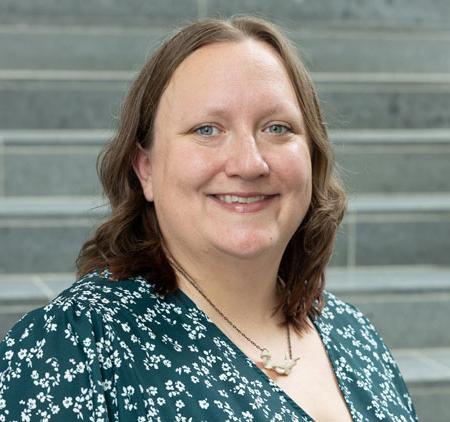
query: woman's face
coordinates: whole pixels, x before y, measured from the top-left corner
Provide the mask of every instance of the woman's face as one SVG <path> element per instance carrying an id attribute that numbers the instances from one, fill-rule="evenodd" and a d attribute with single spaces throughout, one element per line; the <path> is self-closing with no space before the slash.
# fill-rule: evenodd
<path id="1" fill-rule="evenodd" d="M 269 253 L 282 255 L 287 244 L 305 216 L 311 201 L 311 160 L 301 112 L 292 86 L 281 61 L 269 45 L 254 40 L 218 43 L 201 48 L 186 58 L 176 70 L 161 99 L 155 120 L 154 141 L 150 151 L 142 151 L 135 165 L 147 200 L 154 201 L 157 216 L 166 244 L 176 257 L 181 250 L 197 257 L 205 253 L 250 258 Z"/>

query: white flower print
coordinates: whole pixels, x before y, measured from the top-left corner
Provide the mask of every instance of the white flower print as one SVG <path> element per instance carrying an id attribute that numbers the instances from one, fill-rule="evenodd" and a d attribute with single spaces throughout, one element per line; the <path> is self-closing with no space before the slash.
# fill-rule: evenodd
<path id="1" fill-rule="evenodd" d="M 199 400 L 198 403 L 200 408 L 203 409 L 207 409 L 209 406 L 209 404 L 207 399 L 202 399 L 204 400 Z"/>

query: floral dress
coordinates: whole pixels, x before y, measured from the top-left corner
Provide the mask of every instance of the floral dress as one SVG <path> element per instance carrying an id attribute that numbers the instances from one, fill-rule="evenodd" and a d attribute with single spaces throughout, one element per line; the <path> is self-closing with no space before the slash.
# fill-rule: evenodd
<path id="1" fill-rule="evenodd" d="M 157 294 L 152 283 L 141 277 L 118 281 L 111 280 L 109 272 L 90 272 L 45 306 L 28 313 L 12 328 L 0 344 L 0 421 L 139 421 L 314 421 L 311 417 L 303 410 L 241 351 L 181 290 L 164 296 Z M 324 291 L 326 304 L 320 317 L 312 320 L 322 339 L 336 375 L 341 390 L 354 421 L 418 421 L 412 401 L 395 361 L 370 321 L 355 308 Z"/>

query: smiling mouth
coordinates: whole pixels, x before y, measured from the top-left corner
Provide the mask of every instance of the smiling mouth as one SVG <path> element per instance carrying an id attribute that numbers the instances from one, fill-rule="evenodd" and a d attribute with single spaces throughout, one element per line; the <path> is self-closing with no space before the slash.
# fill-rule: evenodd
<path id="1" fill-rule="evenodd" d="M 214 195 L 214 197 L 223 202 L 231 204 L 234 203 L 246 204 L 258 202 L 263 200 L 267 198 L 269 196 L 263 195 L 251 196 L 247 197 L 231 195 Z"/>
<path id="2" fill-rule="evenodd" d="M 269 207 L 275 198 L 279 196 L 279 194 L 262 194 L 258 192 L 246 193 L 239 194 L 235 193 L 225 194 L 211 194 L 207 196 L 212 199 L 223 209 L 233 213 L 253 215 Z"/>
<path id="3" fill-rule="evenodd" d="M 249 204 L 259 202 L 277 196 L 275 195 L 247 195 L 243 196 L 239 195 L 217 194 L 219 195 L 208 195 L 222 202 L 229 204 Z"/>

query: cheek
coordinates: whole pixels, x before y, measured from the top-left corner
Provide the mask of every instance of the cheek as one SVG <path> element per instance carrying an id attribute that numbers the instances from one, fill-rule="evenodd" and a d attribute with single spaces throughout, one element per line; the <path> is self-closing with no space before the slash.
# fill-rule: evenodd
<path id="1" fill-rule="evenodd" d="M 306 145 L 295 145 L 287 151 L 282 160 L 277 163 L 280 170 L 280 174 L 283 181 L 291 190 L 303 192 L 306 194 L 310 194 L 312 187 L 312 174 L 311 161 L 309 151 Z"/>
<path id="2" fill-rule="evenodd" d="M 170 185 L 173 189 L 173 193 L 182 194 L 186 196 L 193 194 L 200 190 L 210 181 L 211 181 L 220 170 L 221 166 L 217 159 L 217 154 L 211 154 L 211 151 L 203 151 L 193 150 L 189 148 L 172 156 L 172 158 L 167 164 L 164 176 L 164 188 Z"/>

